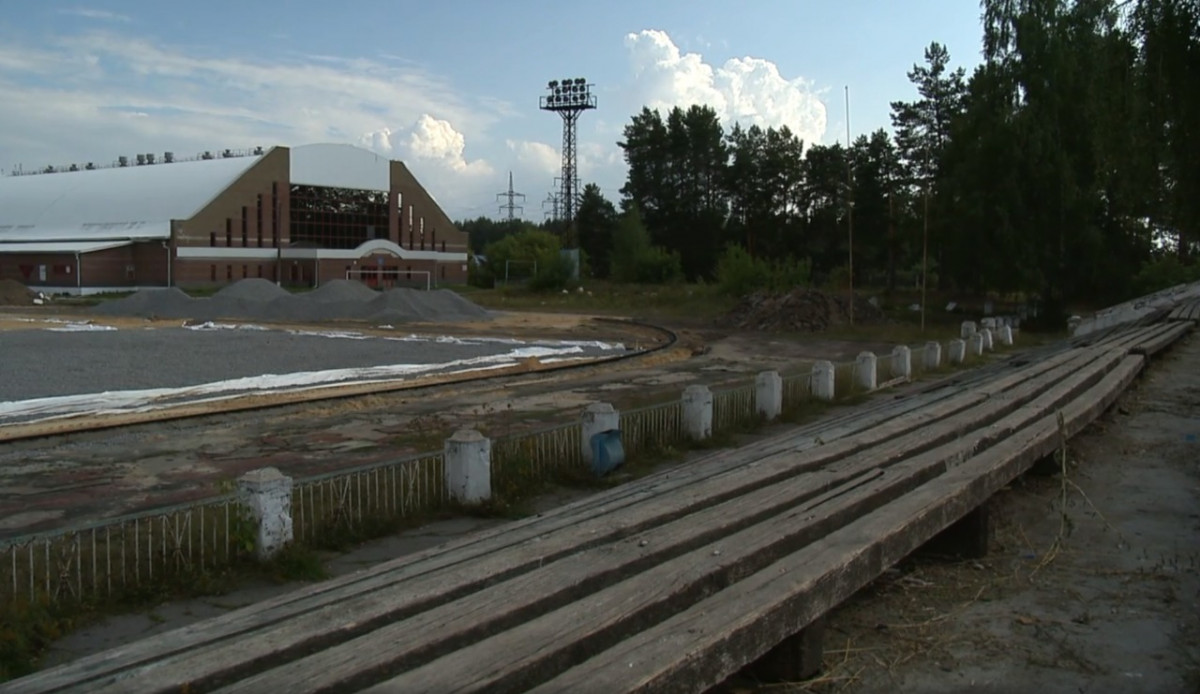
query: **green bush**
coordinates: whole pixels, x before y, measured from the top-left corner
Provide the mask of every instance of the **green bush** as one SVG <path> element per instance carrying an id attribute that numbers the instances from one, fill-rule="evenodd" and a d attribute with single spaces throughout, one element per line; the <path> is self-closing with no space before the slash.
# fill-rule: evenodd
<path id="1" fill-rule="evenodd" d="M 651 245 L 649 235 L 641 221 L 636 205 L 622 215 L 613 238 L 613 246 L 610 258 L 610 276 L 618 282 L 652 284 L 663 284 L 677 281 L 683 277 L 680 255 L 676 252 L 670 252 L 661 247 Z"/>
<path id="2" fill-rule="evenodd" d="M 797 260 L 791 257 L 774 262 L 764 259 L 756 259 L 739 245 L 731 244 L 718 260 L 717 273 L 718 284 L 722 293 L 729 296 L 740 297 L 757 290 L 788 291 L 798 286 L 807 286 L 811 278 L 811 262 L 807 259 Z"/>
<path id="3" fill-rule="evenodd" d="M 1134 286 L 1138 295 L 1148 294 L 1182 284 L 1200 281 L 1200 262 L 1187 265 L 1181 263 L 1175 254 L 1162 256 L 1145 262 L 1134 279 Z"/>

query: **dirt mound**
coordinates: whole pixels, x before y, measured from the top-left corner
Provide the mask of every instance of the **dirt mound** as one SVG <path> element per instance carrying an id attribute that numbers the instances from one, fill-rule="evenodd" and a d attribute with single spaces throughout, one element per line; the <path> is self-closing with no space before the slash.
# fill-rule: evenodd
<path id="1" fill-rule="evenodd" d="M 222 300 L 232 300 L 254 302 L 269 302 L 290 293 L 268 280 L 259 278 L 249 278 L 240 280 L 221 289 L 213 295 L 213 299 Z"/>
<path id="2" fill-rule="evenodd" d="M 359 302 L 369 301 L 380 295 L 377 291 L 359 282 L 343 279 L 331 281 L 322 285 L 307 295 L 309 299 L 323 303 Z"/>
<path id="3" fill-rule="evenodd" d="M 336 321 L 368 321 L 384 323 L 420 322 L 451 322 L 489 319 L 490 313 L 450 290 L 423 291 L 411 289 L 395 289 L 382 293 L 354 281 L 335 280 L 309 293 L 293 294 L 266 280 L 246 279 L 225 287 L 210 298 L 193 299 L 179 289 L 145 290 L 120 300 L 103 303 L 91 310 L 96 314 L 110 316 L 128 316 L 201 320 L 231 320 L 318 323 Z"/>
<path id="4" fill-rule="evenodd" d="M 775 332 L 816 332 L 849 322 L 849 302 L 847 297 L 806 288 L 798 288 L 786 293 L 756 292 L 748 295 L 727 315 L 718 322 L 722 327 Z M 854 324 L 873 324 L 885 322 L 886 318 L 881 310 L 856 294 L 854 304 Z"/>
<path id="5" fill-rule="evenodd" d="M 32 304 L 34 294 L 19 282 L 9 279 L 0 280 L 0 305 L 21 306 Z"/>
<path id="6" fill-rule="evenodd" d="M 92 308 L 91 312 L 99 315 L 112 316 L 129 316 L 153 318 L 193 318 L 192 309 L 195 300 L 176 287 L 158 290 L 143 290 L 121 299 L 102 303 Z"/>

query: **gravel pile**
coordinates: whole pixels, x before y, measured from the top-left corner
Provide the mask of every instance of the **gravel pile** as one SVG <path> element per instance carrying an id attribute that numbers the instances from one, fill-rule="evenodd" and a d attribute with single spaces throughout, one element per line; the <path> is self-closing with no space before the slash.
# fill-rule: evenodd
<path id="1" fill-rule="evenodd" d="M 746 296 L 731 312 L 718 322 L 722 327 L 773 332 L 818 332 L 849 321 L 847 297 L 839 295 L 832 295 L 815 289 L 799 288 L 786 293 L 756 292 Z M 854 324 L 874 324 L 886 322 L 886 318 L 881 310 L 866 300 L 856 295 L 854 306 Z"/>
<path id="2" fill-rule="evenodd" d="M 15 306 L 32 305 L 34 296 L 22 283 L 9 279 L 0 280 L 0 305 Z"/>
<path id="3" fill-rule="evenodd" d="M 96 315 L 203 320 L 244 320 L 298 322 L 360 321 L 384 323 L 427 322 L 453 322 L 489 319 L 490 315 L 487 311 L 449 290 L 424 291 L 398 287 L 381 293 L 355 281 L 335 280 L 311 292 L 292 294 L 269 281 L 255 278 L 242 280 L 223 288 L 210 298 L 193 299 L 177 288 L 162 290 L 143 290 L 123 299 L 103 303 L 91 309 Z"/>

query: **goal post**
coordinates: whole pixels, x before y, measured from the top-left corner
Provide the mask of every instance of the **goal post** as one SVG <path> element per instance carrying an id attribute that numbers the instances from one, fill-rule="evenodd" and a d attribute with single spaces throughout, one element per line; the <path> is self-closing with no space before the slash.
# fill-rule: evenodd
<path id="1" fill-rule="evenodd" d="M 432 271 L 422 270 L 404 270 L 392 268 L 359 268 L 346 270 L 346 279 L 357 281 L 376 289 L 385 289 L 399 287 L 405 287 L 421 289 L 428 291 L 432 289 Z"/>

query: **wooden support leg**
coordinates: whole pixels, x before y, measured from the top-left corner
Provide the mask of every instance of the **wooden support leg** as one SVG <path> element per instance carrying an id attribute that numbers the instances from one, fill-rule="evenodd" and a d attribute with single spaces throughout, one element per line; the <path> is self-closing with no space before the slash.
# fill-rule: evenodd
<path id="1" fill-rule="evenodd" d="M 760 682 L 769 683 L 796 682 L 812 678 L 821 671 L 825 625 L 825 618 L 821 617 L 797 633 L 787 638 L 755 662 L 746 668 L 745 674 Z"/>
<path id="2" fill-rule="evenodd" d="M 979 559 L 987 556 L 990 537 L 990 524 L 987 504 L 983 504 L 934 537 L 919 550 L 921 554 L 943 556 L 950 556 L 967 559 Z"/>

